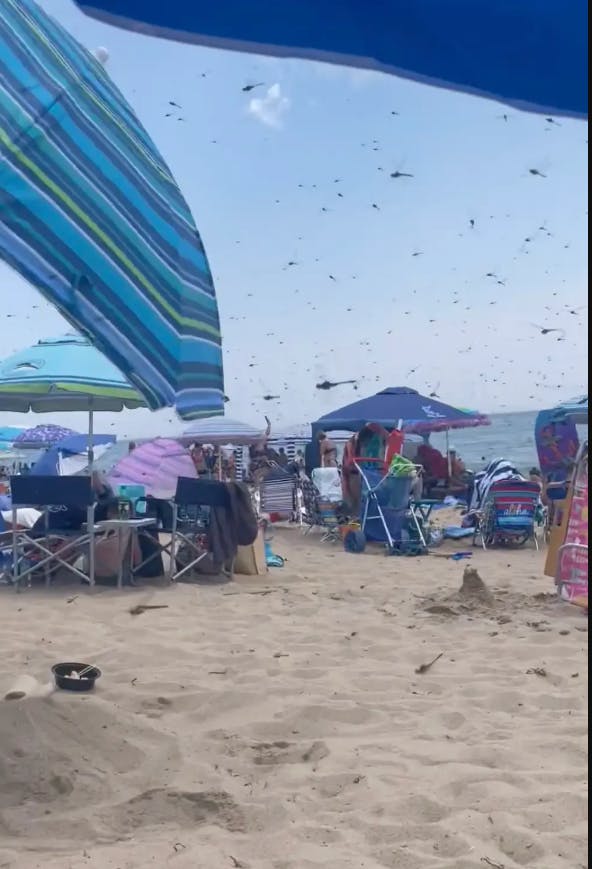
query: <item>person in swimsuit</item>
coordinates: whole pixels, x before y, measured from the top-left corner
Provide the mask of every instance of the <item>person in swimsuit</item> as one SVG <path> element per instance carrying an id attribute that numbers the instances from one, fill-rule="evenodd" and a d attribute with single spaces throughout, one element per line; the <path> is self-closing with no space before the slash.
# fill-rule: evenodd
<path id="1" fill-rule="evenodd" d="M 321 463 L 321 468 L 335 468 L 338 466 L 337 459 L 337 450 L 334 444 L 328 437 L 325 432 L 321 431 L 318 435 Z"/>

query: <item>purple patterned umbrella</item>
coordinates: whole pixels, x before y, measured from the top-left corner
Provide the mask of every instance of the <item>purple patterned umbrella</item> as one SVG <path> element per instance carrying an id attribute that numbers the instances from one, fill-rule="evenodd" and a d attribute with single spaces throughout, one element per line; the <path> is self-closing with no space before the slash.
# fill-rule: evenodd
<path id="1" fill-rule="evenodd" d="M 178 477 L 197 478 L 197 473 L 189 451 L 177 442 L 169 439 L 157 439 L 138 446 L 115 465 L 108 475 L 109 482 L 115 488 L 121 485 L 140 485 L 144 487 L 147 495 L 162 499 L 170 499 L 175 495 Z"/>
<path id="2" fill-rule="evenodd" d="M 42 424 L 32 428 L 28 429 L 24 431 L 14 440 L 14 446 L 20 449 L 26 449 L 39 450 L 48 448 L 78 433 L 71 429 L 57 425 L 47 424 Z"/>

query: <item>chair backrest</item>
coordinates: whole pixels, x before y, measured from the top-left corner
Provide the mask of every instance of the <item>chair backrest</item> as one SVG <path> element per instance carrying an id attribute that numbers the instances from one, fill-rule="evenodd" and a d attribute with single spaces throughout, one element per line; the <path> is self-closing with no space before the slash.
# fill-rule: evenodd
<path id="1" fill-rule="evenodd" d="M 14 507 L 45 506 L 64 506 L 85 509 L 93 505 L 95 501 L 95 497 L 90 476 L 76 476 L 68 477 L 19 475 L 11 478 L 11 486 L 12 502 Z"/>
<path id="2" fill-rule="evenodd" d="M 343 494 L 341 480 L 341 476 L 338 468 L 315 468 L 312 472 L 312 482 L 316 487 L 322 499 L 334 502 L 339 502 L 343 500 Z"/>
<path id="3" fill-rule="evenodd" d="M 516 480 L 507 480 L 493 484 L 490 489 L 489 496 L 493 504 L 496 527 L 509 531 L 531 527 L 535 521 L 536 511 L 540 501 L 541 491 L 538 483 Z"/>
<path id="4" fill-rule="evenodd" d="M 226 484 L 215 480 L 178 477 L 175 499 L 176 505 L 189 506 L 230 507 L 230 496 Z"/>

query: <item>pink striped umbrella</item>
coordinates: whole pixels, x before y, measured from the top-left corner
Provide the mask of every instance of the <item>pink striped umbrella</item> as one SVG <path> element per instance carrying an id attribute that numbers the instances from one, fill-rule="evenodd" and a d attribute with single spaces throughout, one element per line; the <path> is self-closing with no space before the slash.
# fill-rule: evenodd
<path id="1" fill-rule="evenodd" d="M 189 451 L 177 442 L 169 439 L 157 439 L 140 445 L 117 463 L 108 475 L 109 482 L 115 488 L 121 485 L 140 485 L 144 487 L 147 495 L 162 499 L 170 499 L 175 495 L 178 477 L 197 478 L 197 473 Z"/>

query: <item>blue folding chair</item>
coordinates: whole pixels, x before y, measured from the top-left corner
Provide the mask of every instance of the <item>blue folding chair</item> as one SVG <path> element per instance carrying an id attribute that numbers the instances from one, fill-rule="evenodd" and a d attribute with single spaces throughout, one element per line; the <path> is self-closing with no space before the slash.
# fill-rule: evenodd
<path id="1" fill-rule="evenodd" d="M 505 480 L 492 484 L 482 512 L 478 517 L 473 539 L 473 546 L 479 537 L 484 550 L 489 546 L 521 546 L 529 541 L 533 541 L 538 551 L 539 546 L 536 530 L 538 509 L 540 502 L 541 491 L 538 483 L 522 480 Z"/>
<path id="2" fill-rule="evenodd" d="M 93 491 L 91 477 L 17 476 L 11 478 L 12 511 L 13 515 L 11 540 L 12 544 L 12 579 L 17 591 L 26 579 L 30 585 L 34 576 L 44 574 L 46 585 L 50 584 L 52 575 L 57 569 L 64 568 L 84 581 L 94 585 L 95 577 L 94 565 L 95 547 L 95 496 Z M 17 528 L 17 511 L 18 507 L 35 507 L 43 512 L 43 521 L 30 530 Z M 79 570 L 74 563 L 82 553 L 87 556 L 88 573 Z"/>

